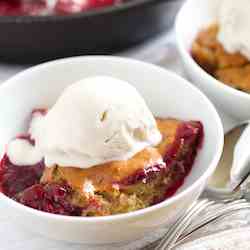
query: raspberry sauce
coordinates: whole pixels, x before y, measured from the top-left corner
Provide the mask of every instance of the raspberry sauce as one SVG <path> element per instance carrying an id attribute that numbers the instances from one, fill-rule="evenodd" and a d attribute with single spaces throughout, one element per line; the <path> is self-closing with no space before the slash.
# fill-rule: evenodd
<path id="1" fill-rule="evenodd" d="M 44 170 L 44 162 L 42 161 L 34 165 L 28 166 L 17 166 L 12 163 L 11 162 L 8 157 L 6 153 L 2 159 L 1 158 L 0 165 L 0 191 L 2 192 L 9 197 L 12 197 L 21 192 L 27 188 L 39 183 L 41 177 Z"/>
<path id="2" fill-rule="evenodd" d="M 39 15 L 43 13 L 47 8 L 47 1 L 45 0 L 0 0 L 0 15 L 4 16 L 8 16 L 27 15 Z"/>
<path id="3" fill-rule="evenodd" d="M 31 15 L 35 16 L 36 15 L 41 15 L 52 14 L 61 15 L 72 14 L 82 12 L 93 9 L 111 6 L 122 2 L 122 0 L 59 0 L 55 1 L 55 6 L 48 4 L 48 0 L 0 0 L 0 15 L 5 16 L 14 16 Z"/>
<path id="4" fill-rule="evenodd" d="M 65 183 L 51 183 L 49 184 L 37 184 L 30 187 L 15 197 L 16 201 L 22 204 L 38 210 L 50 213 L 58 214 L 62 215 L 79 216 L 81 215 L 82 209 L 79 207 L 73 205 L 68 201 L 73 192 L 70 186 Z"/>

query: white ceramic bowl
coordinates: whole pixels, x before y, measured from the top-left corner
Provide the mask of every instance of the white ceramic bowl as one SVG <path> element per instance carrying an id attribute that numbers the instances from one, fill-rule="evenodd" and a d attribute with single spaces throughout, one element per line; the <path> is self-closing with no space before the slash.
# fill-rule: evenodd
<path id="1" fill-rule="evenodd" d="M 199 120 L 203 122 L 205 131 L 205 138 L 204 145 L 194 165 L 193 169 L 180 190 L 171 198 L 157 205 L 141 210 L 125 214 L 95 218 L 73 217 L 55 215 L 42 212 L 21 205 L 0 193 L 0 212 L 5 214 L 16 223 L 20 224 L 31 230 L 54 239 L 91 244 L 100 244 L 130 241 L 141 238 L 176 219 L 180 212 L 187 208 L 200 194 L 214 170 L 222 153 L 223 141 L 223 131 L 220 119 L 214 107 L 203 94 L 184 79 L 159 67 L 133 60 L 113 57 L 103 57 L 84 57 L 64 59 L 43 64 L 27 70 L 15 76 L 3 84 L 0 88 L 0 152 L 3 152 L 5 144 L 14 136 L 27 128 L 27 121 L 32 109 L 38 107 L 51 107 L 65 87 L 82 78 L 94 75 L 108 75 L 128 81 L 135 86 L 145 99 L 152 112 L 157 116 Z"/>
<path id="2" fill-rule="evenodd" d="M 192 44 L 198 32 L 202 29 L 215 22 L 218 6 L 221 0 L 187 0 L 177 16 L 176 23 L 176 32 L 178 49 L 182 59 L 188 76 L 196 86 L 202 90 L 213 102 L 217 108 L 224 112 L 225 119 L 227 117 L 229 122 L 231 120 L 245 121 L 250 119 L 250 94 L 245 93 L 234 89 L 218 81 L 203 70 L 192 58 L 190 52 Z"/>

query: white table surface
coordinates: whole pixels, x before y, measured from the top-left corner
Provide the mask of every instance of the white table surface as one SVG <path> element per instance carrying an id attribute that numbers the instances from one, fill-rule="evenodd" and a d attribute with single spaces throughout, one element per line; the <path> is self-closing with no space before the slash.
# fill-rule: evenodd
<path id="1" fill-rule="evenodd" d="M 44 238 L 39 235 L 28 232 L 23 229 L 18 227 L 2 214 L 0 214 L 0 250 L 76 250 L 112 250 L 116 249 L 125 250 L 133 250 L 140 249 L 147 245 L 165 232 L 162 230 L 155 232 L 150 236 L 141 241 L 135 242 L 125 246 L 101 247 L 94 247 L 55 241 Z M 179 74 L 183 75 L 183 71 L 181 65 L 175 46 L 173 31 L 172 32 L 159 37 L 153 41 L 120 54 L 122 56 L 126 56 L 158 64 Z M 205 229 L 202 233 L 203 235 L 226 229 L 240 227 L 250 225 L 250 212 L 244 212 L 232 217 L 230 221 L 225 221 L 217 225 L 213 225 Z M 27 68 L 27 66 L 0 64 L 0 84 L 15 74 Z M 191 246 L 187 249 L 192 249 Z M 198 238 L 201 235 L 197 235 Z M 201 246 L 199 249 L 202 250 Z"/>

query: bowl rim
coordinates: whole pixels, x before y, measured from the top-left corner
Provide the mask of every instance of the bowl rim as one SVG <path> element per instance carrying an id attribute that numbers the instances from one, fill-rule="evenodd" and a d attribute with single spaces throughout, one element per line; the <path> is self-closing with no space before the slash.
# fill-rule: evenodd
<path id="1" fill-rule="evenodd" d="M 75 20 L 79 19 L 88 18 L 116 13 L 129 11 L 130 9 L 135 8 L 139 8 L 143 6 L 152 5 L 158 4 L 162 2 L 169 2 L 178 1 L 176 0 L 131 0 L 133 1 L 128 1 L 120 4 L 104 7 L 102 7 L 95 9 L 77 13 L 65 15 L 38 15 L 32 16 L 28 15 L 12 16 L 0 16 L 0 24 L 3 23 L 9 23 L 17 25 L 17 24 L 32 23 L 56 22 Z"/>
<path id="2" fill-rule="evenodd" d="M 196 75 L 198 75 L 205 79 L 210 84 L 214 87 L 221 91 L 225 91 L 223 92 L 228 95 L 233 95 L 244 100 L 249 101 L 250 101 L 250 94 L 247 93 L 233 88 L 223 83 L 215 78 L 209 74 L 198 65 L 192 57 L 189 50 L 186 49 L 182 39 L 181 34 L 183 29 L 181 25 L 183 17 L 185 16 L 184 13 L 187 13 L 188 6 L 193 2 L 195 2 L 195 0 L 187 0 L 180 9 L 176 17 L 175 24 L 175 28 L 177 47 L 179 51 L 181 56 L 193 69 Z M 192 15 L 192 13 L 189 14 Z"/>
<path id="3" fill-rule="evenodd" d="M 224 140 L 224 134 L 221 120 L 214 106 L 211 102 L 198 88 L 194 86 L 188 81 L 175 73 L 158 66 L 145 62 L 133 59 L 114 56 L 81 56 L 75 57 L 65 58 L 47 62 L 34 66 L 19 73 L 9 79 L 0 85 L 0 91 L 2 91 L 6 88 L 16 85 L 16 81 L 24 75 L 29 74 L 54 65 L 86 60 L 105 60 L 126 63 L 140 64 L 140 67 L 150 67 L 155 70 L 163 72 L 173 78 L 189 86 L 189 88 L 196 92 L 206 103 L 214 117 L 219 136 L 217 139 L 218 148 L 210 163 L 206 169 L 197 180 L 188 187 L 162 202 L 152 206 L 143 209 L 121 214 L 98 217 L 85 217 L 69 216 L 53 214 L 37 210 L 23 205 L 0 193 L 0 202 L 5 202 L 9 205 L 19 210 L 22 210 L 34 216 L 38 216 L 44 219 L 51 219 L 59 221 L 64 221 L 88 223 L 100 223 L 121 220 L 125 220 L 146 215 L 156 211 L 173 203 L 191 193 L 194 189 L 198 189 L 202 184 L 206 180 L 209 178 L 215 169 L 220 159 L 223 150 Z"/>

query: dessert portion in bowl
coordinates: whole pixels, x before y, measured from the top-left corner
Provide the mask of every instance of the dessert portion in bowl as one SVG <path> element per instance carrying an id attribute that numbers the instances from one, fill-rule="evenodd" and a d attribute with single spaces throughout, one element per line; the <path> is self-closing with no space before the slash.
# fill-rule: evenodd
<path id="1" fill-rule="evenodd" d="M 247 0 L 242 0 L 238 1 L 230 0 L 224 0 L 219 3 L 218 8 L 217 19 L 215 23 L 213 23 L 199 32 L 192 46 L 191 53 L 195 61 L 207 72 L 223 83 L 234 88 L 250 94 L 250 34 L 249 30 L 250 26 L 250 14 L 249 16 L 250 2 Z"/>
<path id="2" fill-rule="evenodd" d="M 174 194 L 183 183 L 191 169 L 198 151 L 202 145 L 203 135 L 203 125 L 198 121 L 183 121 L 178 119 L 162 117 L 154 117 L 141 96 L 133 86 L 121 80 L 104 76 L 96 76 L 81 80 L 66 88 L 52 108 L 39 107 L 31 112 L 30 124 L 28 130 L 10 141 L 0 163 L 0 189 L 2 193 L 22 204 L 42 211 L 58 214 L 76 216 L 102 216 L 129 212 L 148 207 L 161 202 Z"/>
<path id="3" fill-rule="evenodd" d="M 0 0 L 0 16 L 12 16 L 29 15 L 33 16 L 40 15 L 62 15 L 78 13 L 98 8 L 111 6 L 119 4 L 123 2 L 123 0 Z"/>

